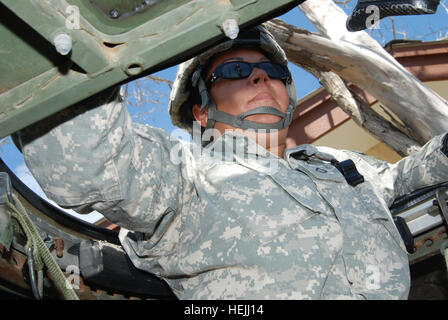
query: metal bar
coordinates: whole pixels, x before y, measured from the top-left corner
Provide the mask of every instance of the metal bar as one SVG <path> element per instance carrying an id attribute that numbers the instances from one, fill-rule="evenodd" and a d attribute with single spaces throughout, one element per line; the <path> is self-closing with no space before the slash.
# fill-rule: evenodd
<path id="1" fill-rule="evenodd" d="M 2 0 L 2 3 L 41 35 L 48 41 L 53 44 L 55 36 L 59 34 L 68 34 L 72 39 L 73 47 L 69 58 L 89 73 L 94 73 L 109 67 L 110 63 L 103 53 L 101 42 L 91 34 L 85 31 L 81 23 L 83 20 L 80 19 L 79 29 L 71 29 L 67 28 L 67 23 L 69 16 L 66 12 L 66 8 L 69 4 L 64 1 L 46 0 L 48 1 L 36 0 L 23 0 L 19 1 L 13 0 Z"/>
<path id="2" fill-rule="evenodd" d="M 184 61 L 206 47 L 224 38 L 220 25 L 223 20 L 230 17 L 237 19 L 240 26 L 262 22 L 304 1 L 302 0 L 235 0 L 231 1 L 217 0 L 193 0 L 121 35 L 106 35 L 95 29 L 81 18 L 81 29 L 72 31 L 73 46 L 70 58 L 79 66 L 86 70 L 85 74 L 70 69 L 62 72 L 55 68 L 12 88 L 0 95 L 0 137 L 6 136 L 26 126 L 80 101 L 111 86 L 145 75 Z M 63 27 L 65 17 L 62 9 L 68 3 L 62 0 L 0 0 L 33 28 L 51 42 L 56 29 Z M 108 41 L 113 45 L 107 46 Z"/>

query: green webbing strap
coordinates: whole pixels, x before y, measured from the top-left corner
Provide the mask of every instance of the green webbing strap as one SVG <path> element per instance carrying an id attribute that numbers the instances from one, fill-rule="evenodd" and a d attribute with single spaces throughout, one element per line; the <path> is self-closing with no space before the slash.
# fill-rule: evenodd
<path id="1" fill-rule="evenodd" d="M 47 268 L 57 286 L 67 300 L 80 300 L 72 287 L 66 285 L 66 277 L 54 259 L 49 250 L 39 235 L 36 228 L 27 213 L 25 209 L 17 197 L 13 194 L 12 196 L 13 202 L 6 200 L 6 204 L 11 211 L 13 217 L 16 218 L 23 229 L 27 237 L 27 242 L 26 246 L 27 248 L 27 253 L 30 247 L 33 256 L 35 271 L 41 271 L 45 265 Z"/>

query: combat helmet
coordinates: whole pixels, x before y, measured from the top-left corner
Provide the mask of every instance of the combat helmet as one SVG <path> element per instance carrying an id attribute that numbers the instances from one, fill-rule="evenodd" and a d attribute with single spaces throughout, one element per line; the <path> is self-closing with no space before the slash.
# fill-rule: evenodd
<path id="1" fill-rule="evenodd" d="M 179 65 L 177 73 L 170 96 L 169 111 L 173 125 L 177 126 L 188 131 L 191 135 L 193 121 L 195 121 L 192 111 L 193 104 L 201 104 L 201 110 L 208 107 L 208 116 L 209 120 L 206 128 L 213 128 L 215 121 L 224 122 L 243 129 L 282 129 L 288 127 L 292 119 L 292 114 L 296 104 L 296 92 L 294 84 L 290 75 L 285 83 L 289 98 L 289 105 L 285 113 L 271 107 L 259 107 L 239 115 L 235 116 L 217 110 L 217 107 L 206 87 L 203 72 L 211 61 L 213 57 L 220 53 L 228 50 L 232 48 L 254 48 L 261 51 L 273 62 L 287 66 L 288 61 L 285 53 L 265 27 L 260 25 L 244 31 L 240 33 L 236 39 L 229 39 L 209 49 L 197 56 Z M 273 114 L 281 117 L 281 120 L 272 124 L 263 124 L 243 119 L 252 114 L 261 114 Z"/>

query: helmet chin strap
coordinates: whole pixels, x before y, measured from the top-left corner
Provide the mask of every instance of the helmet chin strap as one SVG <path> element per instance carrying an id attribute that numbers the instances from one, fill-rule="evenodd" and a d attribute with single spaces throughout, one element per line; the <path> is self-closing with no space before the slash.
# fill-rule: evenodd
<path id="1" fill-rule="evenodd" d="M 225 112 L 217 110 L 216 104 L 210 97 L 207 108 L 208 112 L 208 119 L 206 129 L 213 128 L 216 121 L 228 124 L 234 127 L 239 128 L 244 130 L 248 129 L 261 130 L 280 130 L 288 127 L 291 122 L 292 114 L 292 108 L 288 107 L 286 114 L 270 106 L 261 106 L 235 116 Z M 274 123 L 260 123 L 244 119 L 250 116 L 259 114 L 265 114 L 277 116 L 281 118 L 280 120 Z"/>
<path id="2" fill-rule="evenodd" d="M 206 125 L 206 129 L 213 129 L 216 121 L 217 121 L 231 125 L 231 126 L 245 130 L 249 129 L 260 130 L 280 130 L 286 128 L 290 125 L 295 102 L 290 100 L 288 108 L 285 113 L 282 112 L 270 106 L 261 106 L 235 116 L 225 112 L 217 110 L 217 105 L 208 92 L 204 81 L 200 75 L 200 68 L 197 69 L 192 78 L 192 83 L 194 87 L 198 87 L 202 102 L 201 109 L 207 108 L 208 114 L 208 120 Z M 258 114 L 267 114 L 277 116 L 281 118 L 280 120 L 274 123 L 260 123 L 244 119 L 249 116 Z"/>

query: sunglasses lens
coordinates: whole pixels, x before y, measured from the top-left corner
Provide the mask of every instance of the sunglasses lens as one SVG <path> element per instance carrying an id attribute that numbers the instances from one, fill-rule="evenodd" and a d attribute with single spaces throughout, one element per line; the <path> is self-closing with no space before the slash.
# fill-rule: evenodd
<path id="1" fill-rule="evenodd" d="M 287 67 L 287 66 L 267 61 L 258 63 L 252 63 L 241 61 L 233 61 L 231 62 L 223 63 L 216 68 L 211 77 L 208 81 L 209 87 L 216 80 L 219 78 L 230 79 L 240 79 L 248 77 L 252 72 L 254 67 L 259 68 L 265 71 L 270 78 L 286 80 L 291 76 Z"/>
<path id="2" fill-rule="evenodd" d="M 284 79 L 288 77 L 289 73 L 286 67 L 282 65 L 270 62 L 253 63 L 241 62 L 230 62 L 222 65 L 222 69 L 221 70 L 223 78 L 232 79 L 238 79 L 248 77 L 252 73 L 253 67 L 257 67 L 263 70 L 267 73 L 269 77 L 277 79 Z"/>
<path id="3" fill-rule="evenodd" d="M 221 71 L 222 75 L 223 78 L 232 79 L 238 79 L 248 77 L 252 71 L 252 67 L 248 64 L 244 62 L 230 62 L 222 65 Z"/>
<path id="4" fill-rule="evenodd" d="M 265 71 L 267 73 L 270 78 L 280 79 L 284 79 L 288 77 L 289 73 L 286 67 L 282 65 L 269 62 L 263 62 L 258 65 L 258 67 Z"/>

